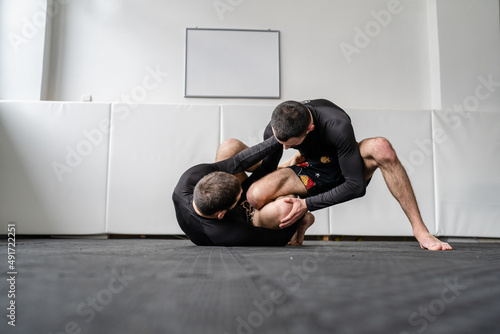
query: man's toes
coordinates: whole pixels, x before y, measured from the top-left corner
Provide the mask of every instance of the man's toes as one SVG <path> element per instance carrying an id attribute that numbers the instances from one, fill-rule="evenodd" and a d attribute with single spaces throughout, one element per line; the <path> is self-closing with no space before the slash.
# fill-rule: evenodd
<path id="1" fill-rule="evenodd" d="M 447 243 L 443 243 L 442 245 L 442 249 L 445 250 L 452 250 L 452 247 Z"/>
<path id="2" fill-rule="evenodd" d="M 440 244 L 433 244 L 427 249 L 432 250 L 442 250 L 442 245 Z"/>
<path id="3" fill-rule="evenodd" d="M 442 248 L 441 244 L 437 243 L 432 243 L 430 244 L 420 244 L 421 248 L 433 251 L 437 250 L 441 250 Z"/>

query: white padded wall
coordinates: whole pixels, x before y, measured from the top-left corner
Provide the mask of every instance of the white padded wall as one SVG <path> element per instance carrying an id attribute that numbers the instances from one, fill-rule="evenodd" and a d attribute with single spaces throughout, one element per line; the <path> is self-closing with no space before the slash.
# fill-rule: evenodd
<path id="1" fill-rule="evenodd" d="M 434 205 L 433 164 L 431 124 L 430 111 L 398 111 L 346 110 L 351 118 L 358 142 L 365 138 L 381 136 L 387 138 L 391 143 L 409 174 L 417 199 L 423 219 L 431 233 L 435 233 Z M 398 203 L 391 194 L 386 185 L 379 169 L 374 175 L 364 197 L 331 207 L 330 212 L 331 234 L 362 235 L 413 236 L 410 223 Z"/>
<path id="2" fill-rule="evenodd" d="M 108 195 L 108 219 L 107 232 L 121 234 L 183 234 L 177 222 L 171 197 L 175 186 L 181 174 L 195 164 L 214 161 L 216 150 L 219 144 L 220 128 L 219 105 L 165 105 L 143 104 L 136 105 L 120 104 L 112 104 L 112 117 Z"/>
<path id="3" fill-rule="evenodd" d="M 234 136 L 252 146 L 260 141 L 274 106 L 225 105 L 220 107 L 216 105 L 140 105 L 87 103 L 37 102 L 3 102 L 0 106 L 0 227 L 5 233 L 7 223 L 16 222 L 18 234 L 92 234 L 113 233 L 136 234 L 175 234 L 182 233 L 176 222 L 171 197 L 172 191 L 181 173 L 194 164 L 213 161 L 220 141 Z M 349 110 L 358 141 L 366 137 L 385 136 L 391 141 L 411 179 L 424 220 L 432 234 L 451 236 L 500 237 L 500 177 L 497 171 L 500 160 L 499 132 L 500 114 L 492 112 L 393 111 Z M 365 197 L 316 212 L 316 223 L 308 230 L 308 234 L 387 235 L 411 235 L 411 229 L 406 217 L 388 190 L 378 170 L 369 186 Z M 106 184 L 108 184 L 108 224 L 106 228 Z M 112 112 L 111 141 L 109 137 L 110 108 Z"/>
<path id="4" fill-rule="evenodd" d="M 259 105 L 221 105 L 221 140 L 232 138 L 236 138 L 250 146 L 254 145 L 262 141 L 264 130 L 271 118 L 271 115 L 276 105 L 269 105 L 265 106 Z M 316 218 L 315 222 L 307 231 L 306 235 L 329 235 L 329 228 L 328 209 L 325 209 L 314 212 Z M 282 161 L 288 159 L 294 154 L 295 150 L 286 150 L 283 155 Z"/>
<path id="5" fill-rule="evenodd" d="M 438 233 L 450 236 L 492 237 L 500 237 L 500 176 L 499 172 L 500 160 L 500 112 L 469 112 L 433 111 L 433 118 L 434 133 L 440 133 L 434 141 L 436 172 L 436 205 L 438 228 Z"/>
<path id="6" fill-rule="evenodd" d="M 6 223 L 17 222 L 17 234 L 101 234 L 105 232 L 105 214 L 107 161 L 109 138 L 108 130 L 110 113 L 110 105 L 97 103 L 23 102 L 0 102 L 0 224 L 2 231 L 6 231 Z"/>
<path id="7" fill-rule="evenodd" d="M 260 143 L 263 139 L 264 131 L 271 119 L 272 112 L 278 103 L 276 105 L 272 104 L 268 105 L 221 105 L 221 141 L 230 138 L 235 138 L 240 140 L 249 146 L 250 146 Z"/>

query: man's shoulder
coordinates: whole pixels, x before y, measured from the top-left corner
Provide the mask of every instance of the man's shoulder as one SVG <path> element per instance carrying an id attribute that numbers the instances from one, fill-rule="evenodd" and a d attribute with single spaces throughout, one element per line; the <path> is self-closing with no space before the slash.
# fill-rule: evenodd
<path id="1" fill-rule="evenodd" d="M 188 187 L 193 185 L 197 183 L 200 179 L 211 172 L 215 171 L 214 164 L 212 163 L 203 163 L 191 167 L 183 173 L 179 179 L 176 189 L 180 190 L 184 187 Z"/>
<path id="2" fill-rule="evenodd" d="M 341 108 L 332 102 L 328 100 L 324 99 L 319 99 L 315 100 L 312 100 L 308 103 L 304 104 L 309 107 L 315 121 L 328 126 L 342 126 L 342 124 L 350 124 L 351 120 L 348 114 Z"/>
<path id="3" fill-rule="evenodd" d="M 187 236 L 191 241 L 197 245 L 214 245 L 211 239 L 208 235 L 206 229 L 208 223 L 208 219 L 198 216 L 192 206 L 182 201 L 178 203 L 174 201 L 177 219 L 180 228 Z"/>
<path id="4" fill-rule="evenodd" d="M 325 99 L 315 99 L 311 100 L 307 100 L 301 101 L 301 103 L 307 106 L 311 106 L 318 109 L 325 109 L 323 110 L 333 109 L 344 112 L 345 114 L 345 111 L 337 105 L 329 100 Z"/>

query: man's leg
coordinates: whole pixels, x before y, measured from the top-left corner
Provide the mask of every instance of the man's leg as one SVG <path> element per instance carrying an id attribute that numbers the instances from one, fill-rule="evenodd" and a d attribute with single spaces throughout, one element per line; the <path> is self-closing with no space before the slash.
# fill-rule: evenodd
<path id="1" fill-rule="evenodd" d="M 240 152 L 248 148 L 249 147 L 237 139 L 231 138 L 224 141 L 219 147 L 216 154 L 216 162 L 231 158 Z M 244 172 L 242 172 L 236 175 L 235 175 L 241 183 L 248 178 L 247 174 Z M 261 163 L 261 162 L 251 167 L 246 171 L 253 172 Z"/>
<path id="2" fill-rule="evenodd" d="M 307 196 L 307 190 L 302 182 L 292 169 L 288 168 L 282 168 L 267 175 L 251 185 L 247 193 L 247 199 L 251 205 L 257 209 L 261 208 L 265 205 L 275 200 L 276 198 L 287 195 L 292 194 L 300 196 Z"/>
<path id="3" fill-rule="evenodd" d="M 283 196 L 264 206 L 259 210 L 256 210 L 252 222 L 254 226 L 262 227 L 272 229 L 279 229 L 280 221 L 289 214 L 292 207 L 291 204 L 284 202 L 284 197 L 295 197 L 290 195 L 291 196 Z M 306 230 L 313 224 L 315 219 L 312 213 L 308 212 L 299 223 L 299 226 L 296 232 L 288 244 L 296 246 L 302 245 Z"/>
<path id="4" fill-rule="evenodd" d="M 432 250 L 451 250 L 452 248 L 448 243 L 442 242 L 430 234 L 422 219 L 410 181 L 404 168 L 398 159 L 396 153 L 387 139 L 380 137 L 362 140 L 359 144 L 359 148 L 365 164 L 365 177 L 367 181 L 373 174 L 377 168 L 379 168 L 392 195 L 397 199 L 408 218 L 412 226 L 414 235 L 420 244 L 421 248 Z"/>
<path id="5" fill-rule="evenodd" d="M 284 197 L 293 197 L 290 192 L 285 192 L 281 191 L 276 191 L 277 195 L 270 193 L 267 201 L 267 205 L 261 205 L 255 212 L 252 225 L 272 229 L 279 229 L 279 225 L 282 219 L 288 215 L 291 209 L 292 205 L 283 201 Z M 236 139 L 227 139 L 219 147 L 216 154 L 216 161 L 221 161 L 230 158 L 249 147 L 242 142 Z M 294 245 L 302 245 L 307 228 L 311 226 L 314 222 L 314 217 L 311 213 L 307 213 L 303 220 L 299 224 L 297 231 L 291 239 L 289 244 Z M 297 180 L 301 186 L 300 191 L 306 192 L 305 187 L 292 170 L 292 177 Z M 236 176 L 241 183 L 248 177 L 244 171 Z M 260 164 L 260 162 L 247 170 L 249 172 L 253 172 Z M 281 173 L 276 177 L 281 178 L 286 176 Z M 290 188 L 287 184 L 284 188 Z M 279 197 L 283 197 L 278 200 L 274 201 Z M 267 176 L 258 181 L 259 182 L 267 177 Z M 275 180 L 269 180 L 271 183 Z M 255 188 L 260 190 L 260 187 Z"/>
<path id="6" fill-rule="evenodd" d="M 291 203 L 284 202 L 284 197 L 307 196 L 307 191 L 303 183 L 297 176 L 294 171 L 289 168 L 282 168 L 267 175 L 253 184 L 247 192 L 247 199 L 252 206 L 256 208 L 259 213 L 261 218 L 261 222 L 256 222 L 262 226 L 269 224 L 270 228 L 279 228 L 282 219 L 288 216 L 293 206 Z M 314 222 L 316 217 L 308 211 L 299 223 L 299 227 L 288 244 L 296 246 L 302 245 L 306 231 Z"/>

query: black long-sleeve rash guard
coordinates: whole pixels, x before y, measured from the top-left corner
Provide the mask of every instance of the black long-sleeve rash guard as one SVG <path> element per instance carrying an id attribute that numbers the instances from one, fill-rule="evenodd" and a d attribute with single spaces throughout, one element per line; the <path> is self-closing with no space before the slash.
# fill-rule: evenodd
<path id="1" fill-rule="evenodd" d="M 301 102 L 311 111 L 315 127 L 313 131 L 309 133 L 304 141 L 295 148 L 309 161 L 320 161 L 322 156 L 337 158 L 337 163 L 332 163 L 332 174 L 340 176 L 339 184 L 327 192 L 306 198 L 306 204 L 310 212 L 347 201 L 364 195 L 366 187 L 364 175 L 363 159 L 360 154 L 358 144 L 356 140 L 349 116 L 340 108 L 330 101 L 322 99 Z M 264 139 L 273 136 L 270 123 L 265 130 Z M 269 157 L 270 163 L 282 155 L 282 149 L 274 153 L 275 157 Z M 271 165 L 265 168 L 272 168 Z"/>
<path id="2" fill-rule="evenodd" d="M 193 191 L 198 181 L 204 176 L 212 172 L 220 171 L 229 173 L 234 175 L 247 169 L 271 153 L 279 149 L 281 144 L 273 137 L 259 144 L 245 150 L 233 157 L 223 161 L 214 163 L 199 164 L 189 169 L 181 176 L 172 196 L 178 222 L 181 228 L 191 241 L 197 245 L 228 246 L 283 246 L 287 244 L 297 229 L 297 224 L 281 230 L 274 230 L 256 227 L 247 221 L 246 210 L 240 205 L 227 212 L 222 219 L 210 219 L 199 216 L 193 208 Z M 245 183 L 273 171 L 267 170 L 265 166 L 260 166 Z M 271 166 L 276 162 L 269 162 L 266 166 Z"/>

